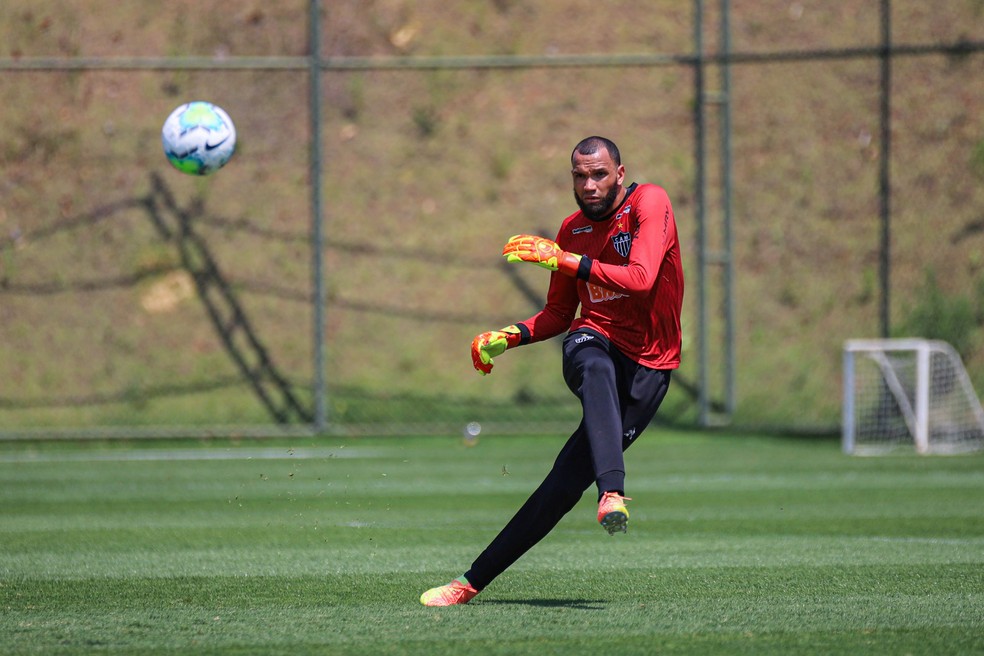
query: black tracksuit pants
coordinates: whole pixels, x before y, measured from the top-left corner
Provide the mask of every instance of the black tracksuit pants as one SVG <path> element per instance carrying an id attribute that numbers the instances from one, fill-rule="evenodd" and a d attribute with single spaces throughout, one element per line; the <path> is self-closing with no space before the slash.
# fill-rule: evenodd
<path id="1" fill-rule="evenodd" d="M 596 483 L 600 495 L 607 491 L 616 490 L 623 492 L 625 475 L 623 453 L 645 429 L 655 414 L 667 391 L 670 379 L 670 370 L 656 370 L 639 365 L 625 356 L 600 334 L 588 329 L 569 333 L 564 342 L 563 371 L 568 387 L 582 401 L 583 419 L 561 450 L 550 472 L 521 508 L 476 560 L 465 575 L 473 587 L 481 590 L 551 531 L 561 518 L 575 506 L 592 482 Z"/>

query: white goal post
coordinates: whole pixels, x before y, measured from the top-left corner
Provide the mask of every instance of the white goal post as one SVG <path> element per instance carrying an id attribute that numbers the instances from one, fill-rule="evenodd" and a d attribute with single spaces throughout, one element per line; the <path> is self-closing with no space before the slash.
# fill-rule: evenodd
<path id="1" fill-rule="evenodd" d="M 843 353 L 843 422 L 842 445 L 845 453 L 860 455 L 877 455 L 912 446 L 921 454 L 947 454 L 984 449 L 984 412 L 959 354 L 947 342 L 921 339 L 858 339 L 845 341 Z"/>

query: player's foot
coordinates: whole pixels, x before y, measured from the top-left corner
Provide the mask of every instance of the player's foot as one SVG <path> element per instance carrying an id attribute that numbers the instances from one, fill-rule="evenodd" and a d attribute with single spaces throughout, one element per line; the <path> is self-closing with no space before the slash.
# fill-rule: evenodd
<path id="1" fill-rule="evenodd" d="M 611 535 L 617 532 L 627 532 L 627 521 L 629 517 L 629 512 L 625 504 L 631 498 L 625 497 L 614 491 L 610 491 L 604 493 L 599 503 L 598 514 L 597 518 L 602 527 Z"/>
<path id="2" fill-rule="evenodd" d="M 436 607 L 463 604 L 467 603 L 480 592 L 467 583 L 464 583 L 456 579 L 449 584 L 430 589 L 424 592 L 420 597 L 420 601 L 423 605 Z"/>

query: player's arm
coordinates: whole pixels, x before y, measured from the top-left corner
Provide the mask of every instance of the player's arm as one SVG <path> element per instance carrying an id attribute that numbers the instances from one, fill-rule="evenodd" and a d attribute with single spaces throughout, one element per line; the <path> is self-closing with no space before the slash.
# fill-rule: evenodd
<path id="1" fill-rule="evenodd" d="M 551 277 L 547 295 L 547 301 L 543 309 L 525 321 L 507 327 L 497 331 L 489 331 L 476 336 L 472 342 L 471 351 L 474 368 L 484 375 L 491 373 L 494 358 L 511 348 L 529 343 L 546 340 L 568 330 L 574 318 L 579 302 L 576 279 L 555 272 Z"/>
<path id="2" fill-rule="evenodd" d="M 525 321 L 498 330 L 481 333 L 473 339 L 471 347 L 472 362 L 475 369 L 483 375 L 490 374 L 494 364 L 493 359 L 507 350 L 525 344 L 542 341 L 560 334 L 569 329 L 579 303 L 574 279 L 557 274 L 553 274 L 547 296 L 547 302 L 542 310 Z"/>

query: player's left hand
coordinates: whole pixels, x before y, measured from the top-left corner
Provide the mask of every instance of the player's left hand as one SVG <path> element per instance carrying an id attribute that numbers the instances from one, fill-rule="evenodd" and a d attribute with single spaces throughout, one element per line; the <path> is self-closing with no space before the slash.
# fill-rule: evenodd
<path id="1" fill-rule="evenodd" d="M 502 253 L 508 262 L 529 262 L 553 271 L 559 271 L 572 277 L 576 277 L 582 256 L 562 250 L 553 240 L 542 237 L 531 235 L 522 234 L 511 237 L 504 247 Z"/>
<path id="2" fill-rule="evenodd" d="M 471 347 L 471 354 L 474 368 L 483 375 L 491 373 L 494 364 L 493 358 L 503 353 L 508 349 L 519 345 L 522 336 L 518 327 L 512 325 L 501 330 L 489 331 L 482 333 L 474 338 Z"/>

